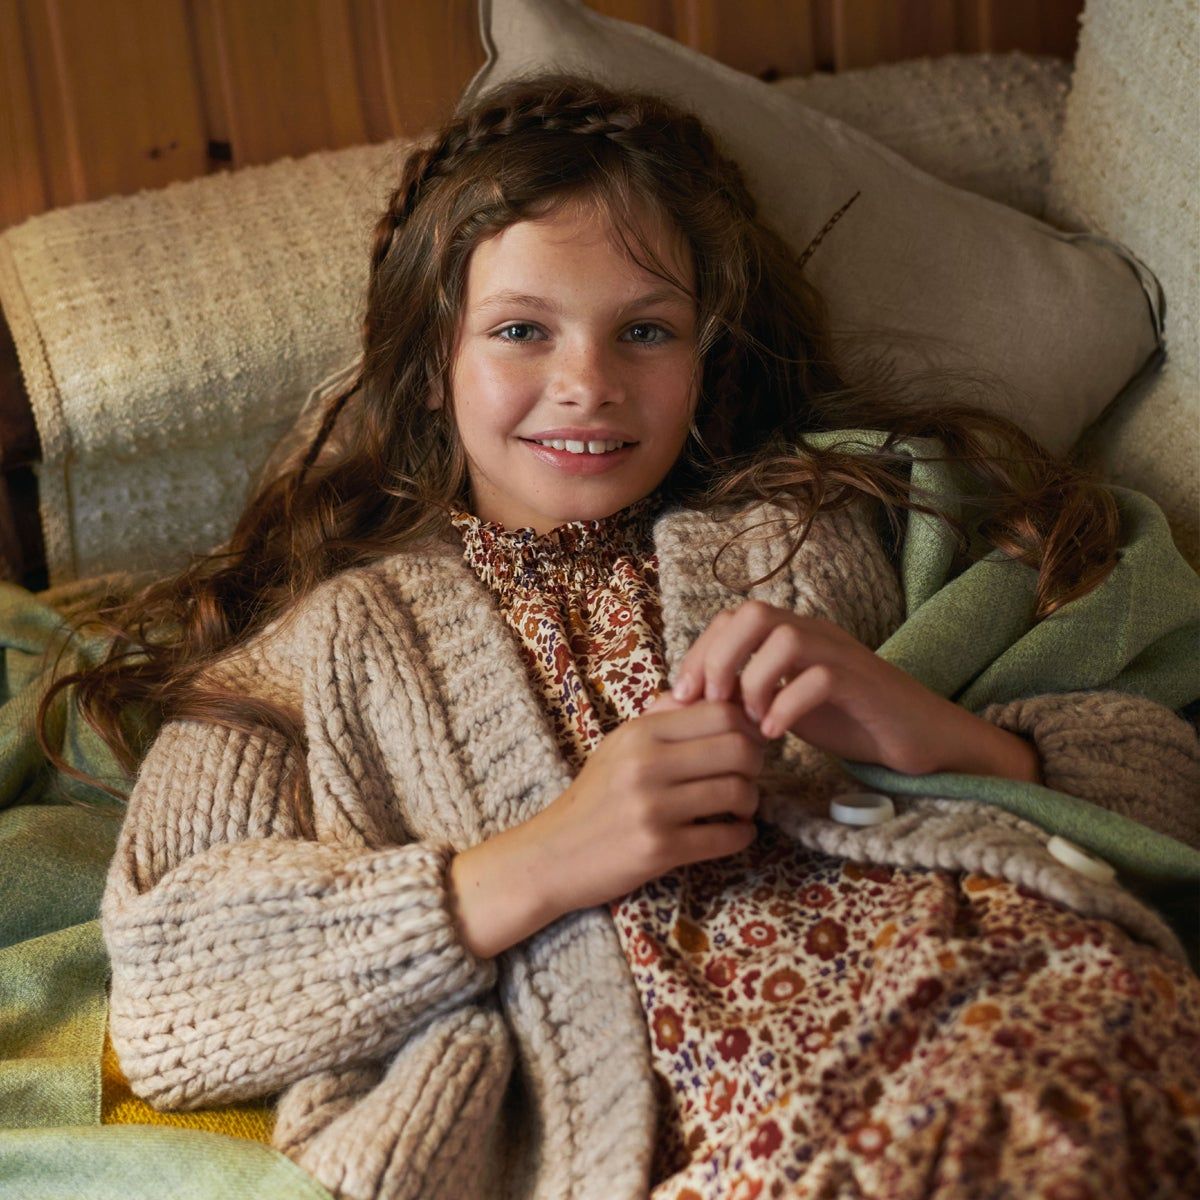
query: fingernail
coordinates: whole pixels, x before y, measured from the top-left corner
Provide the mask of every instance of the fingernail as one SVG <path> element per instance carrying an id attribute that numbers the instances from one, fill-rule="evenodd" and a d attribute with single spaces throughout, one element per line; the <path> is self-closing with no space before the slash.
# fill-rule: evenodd
<path id="1" fill-rule="evenodd" d="M 758 722 L 760 719 L 760 713 L 753 707 L 747 707 L 747 712 L 749 716 L 753 721 Z"/>
<path id="2" fill-rule="evenodd" d="M 762 733 L 768 738 L 775 738 L 781 731 L 774 719 L 769 719 L 761 725 Z"/>
<path id="3" fill-rule="evenodd" d="M 690 697 L 693 685 L 692 680 L 689 676 L 684 676 L 678 680 L 673 690 L 673 694 L 675 698 L 682 701 Z"/>

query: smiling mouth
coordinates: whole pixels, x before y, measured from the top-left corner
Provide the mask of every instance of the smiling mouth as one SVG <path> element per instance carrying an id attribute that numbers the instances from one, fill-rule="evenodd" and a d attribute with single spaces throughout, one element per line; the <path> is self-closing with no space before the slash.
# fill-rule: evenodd
<path id="1" fill-rule="evenodd" d="M 524 438 L 519 438 L 528 444 L 572 454 L 582 457 L 602 457 L 609 454 L 613 454 L 636 446 L 638 442 L 626 442 L 601 450 L 595 451 L 588 449 L 588 443 L 572 439 L 556 439 L 540 440 Z M 571 449 L 571 444 L 581 447 L 581 449 Z M 563 443 L 560 445 L 552 445 L 551 441 Z"/>

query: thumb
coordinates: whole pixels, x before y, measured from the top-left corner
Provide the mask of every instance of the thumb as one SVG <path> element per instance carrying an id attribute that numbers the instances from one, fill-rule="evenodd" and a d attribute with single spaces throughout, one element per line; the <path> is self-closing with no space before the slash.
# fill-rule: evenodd
<path id="1" fill-rule="evenodd" d="M 669 689 L 659 692 L 646 703 L 641 711 L 645 713 L 652 711 L 656 713 L 676 710 L 688 707 L 686 703 L 677 700 Z"/>

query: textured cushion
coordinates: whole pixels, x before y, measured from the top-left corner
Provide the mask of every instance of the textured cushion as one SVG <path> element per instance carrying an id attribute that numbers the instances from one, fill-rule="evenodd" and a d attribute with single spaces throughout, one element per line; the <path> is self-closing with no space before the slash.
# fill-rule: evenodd
<path id="1" fill-rule="evenodd" d="M 777 80 L 774 90 L 872 136 L 915 166 L 942 181 L 1044 219 L 1046 194 L 1072 72 L 1072 64 L 1056 56 L 1009 53 L 954 54 L 919 58 L 833 73 L 823 72 Z"/>
<path id="2" fill-rule="evenodd" d="M 1192 0 L 1160 0 L 1151 6 L 1133 0 L 1090 0 L 1085 12 L 1061 141 L 1053 163 L 1047 202 L 1051 219 L 1064 225 L 1095 228 L 1132 246 L 1161 279 L 1167 298 L 1165 341 L 1168 360 L 1162 373 L 1115 402 L 1079 444 L 1080 460 L 1097 466 L 1115 482 L 1146 492 L 1164 508 L 1184 555 L 1200 570 L 1200 200 L 1200 124 L 1197 119 L 1197 92 L 1200 87 L 1200 7 Z"/>
<path id="3" fill-rule="evenodd" d="M 0 234 L 0 301 L 12 332 L 42 446 L 38 493 L 51 584 L 113 570 L 169 566 L 227 537 L 244 498 L 248 477 L 291 421 L 315 379 L 355 350 L 373 219 L 385 203 L 399 146 L 391 143 L 320 153 L 45 212 Z"/>
<path id="4" fill-rule="evenodd" d="M 591 73 L 608 83 L 657 93 L 699 113 L 744 170 L 764 216 L 799 252 L 852 195 L 862 194 L 820 246 L 807 268 L 825 294 L 835 329 L 896 331 L 903 339 L 888 343 L 901 366 L 936 364 L 990 373 L 998 386 L 988 403 L 1018 420 L 1052 449 L 1064 452 L 1158 348 L 1158 339 L 1146 289 L 1129 261 L 1110 246 L 1079 240 L 1027 215 L 942 182 L 849 125 L 794 100 L 772 87 L 640 26 L 599 15 L 577 0 L 481 0 L 481 36 L 488 59 L 464 92 L 464 105 L 495 84 L 534 70 L 552 68 Z"/>
<path id="5" fill-rule="evenodd" d="M 252 474 L 322 377 L 351 358 L 357 346 L 371 226 L 408 142 L 396 141 L 304 156 L 48 212 L 0 234 L 0 300 L 12 330 L 43 447 L 40 501 L 52 584 L 119 569 L 165 568 L 227 537 Z M 982 195 L 1039 213 L 1050 148 L 1061 119 L 1068 64 L 1018 55 L 946 57 L 763 85 L 845 117 L 873 137 Z"/>

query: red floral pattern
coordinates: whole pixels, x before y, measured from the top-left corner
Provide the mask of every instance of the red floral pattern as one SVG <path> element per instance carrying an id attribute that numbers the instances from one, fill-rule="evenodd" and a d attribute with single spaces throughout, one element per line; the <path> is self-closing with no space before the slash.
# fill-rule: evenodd
<path id="1" fill-rule="evenodd" d="M 1074 1200 L 1125 1195 L 1173 1197 L 1200 1193 L 1200 982 L 1187 968 L 1102 920 L 1090 920 L 1007 881 L 978 876 L 854 863 L 807 850 L 764 822 L 743 853 L 678 869 L 609 904 L 645 1010 L 661 1108 L 651 1200 L 752 1200 L 807 1196 L 1035 1196 Z M 657 569 L 648 533 L 660 499 L 654 494 L 607 519 L 565 524 L 540 537 L 454 513 L 467 560 L 495 593 L 574 770 L 610 729 L 635 716 L 665 684 Z"/>

